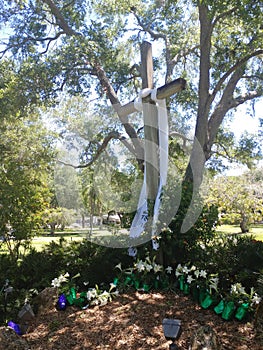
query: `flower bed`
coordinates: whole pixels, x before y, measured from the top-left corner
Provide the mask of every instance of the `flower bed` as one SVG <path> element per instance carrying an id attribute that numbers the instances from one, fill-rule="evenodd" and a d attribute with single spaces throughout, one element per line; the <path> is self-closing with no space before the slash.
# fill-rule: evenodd
<path id="1" fill-rule="evenodd" d="M 209 274 L 206 270 L 197 268 L 196 266 L 188 264 L 183 265 L 179 264 L 174 270 L 171 266 L 164 268 L 148 257 L 144 260 L 137 260 L 131 268 L 122 270 L 121 263 L 115 267 L 120 271 L 114 282 L 114 284 L 124 291 L 130 288 L 140 291 L 148 292 L 150 290 L 162 290 L 173 289 L 181 291 L 185 295 L 190 295 L 194 300 L 200 304 L 203 309 L 213 308 L 214 312 L 225 320 L 229 320 L 234 317 L 239 320 L 243 320 L 248 312 L 253 312 L 256 306 L 262 300 L 255 291 L 253 286 L 248 293 L 240 282 L 232 284 L 230 290 L 224 290 L 219 288 L 220 282 L 217 274 Z"/>

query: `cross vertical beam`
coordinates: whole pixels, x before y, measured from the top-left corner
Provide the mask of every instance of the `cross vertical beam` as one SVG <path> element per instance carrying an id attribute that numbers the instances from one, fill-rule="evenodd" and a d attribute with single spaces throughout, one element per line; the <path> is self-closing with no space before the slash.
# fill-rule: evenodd
<path id="1" fill-rule="evenodd" d="M 155 102 L 151 101 L 147 103 L 143 103 L 144 132 L 145 144 L 145 166 L 146 174 L 147 194 L 147 198 L 149 202 L 153 204 L 157 194 L 159 181 L 159 150 L 158 143 L 159 145 L 158 128 L 158 114 Z M 148 88 L 152 89 L 154 87 L 153 74 L 153 70 L 152 47 L 150 43 L 144 41 L 141 45 L 141 68 L 142 84 L 142 88 Z M 150 209 L 149 216 L 152 216 L 151 209 Z"/>

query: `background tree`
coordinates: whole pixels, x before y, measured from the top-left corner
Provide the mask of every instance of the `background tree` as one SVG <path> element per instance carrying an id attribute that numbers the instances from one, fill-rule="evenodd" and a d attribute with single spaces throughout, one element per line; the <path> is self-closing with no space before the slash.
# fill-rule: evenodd
<path id="1" fill-rule="evenodd" d="M 7 244 L 11 254 L 16 258 L 18 257 L 19 248 L 22 242 L 27 243 L 30 239 L 41 222 L 41 211 L 49 204 L 50 196 L 50 191 L 48 186 L 50 171 L 50 162 L 53 156 L 49 138 L 40 123 L 32 121 L 32 115 L 29 121 L 23 118 L 17 121 L 6 122 L 1 125 L 1 155 L 0 186 L 1 200 L 0 217 L 1 233 L 7 235 L 9 229 L 12 229 L 15 240 L 12 245 L 7 239 Z"/>
<path id="2" fill-rule="evenodd" d="M 76 214 L 75 210 L 64 208 L 59 207 L 57 208 L 50 208 L 43 210 L 41 217 L 41 222 L 44 227 L 48 227 L 50 230 L 50 234 L 53 235 L 55 234 L 55 230 L 58 229 L 64 230 L 66 226 L 70 226 L 72 224 L 76 221 Z"/>
<path id="3" fill-rule="evenodd" d="M 255 175 L 260 173 L 252 171 L 240 176 L 222 176 L 216 177 L 211 181 L 209 195 L 207 200 L 209 203 L 213 203 L 218 206 L 220 217 L 220 222 L 230 224 L 239 224 L 242 233 L 248 232 L 250 224 L 260 221 L 262 221 L 262 206 L 263 202 L 262 181 L 262 176 Z"/>
<path id="4" fill-rule="evenodd" d="M 6 239 L 6 244 L 13 259 L 18 259 L 19 248 L 22 244 L 26 247 L 36 229 L 41 222 L 41 212 L 48 205 L 50 198 L 49 181 L 52 170 L 52 161 L 55 155 L 53 147 L 53 137 L 51 133 L 46 131 L 40 116 L 30 103 L 30 99 L 27 100 L 25 94 L 23 98 L 17 89 L 20 83 L 19 78 L 14 69 L 14 65 L 7 61 L 1 63 L 1 67 L 0 84 L 1 88 L 0 111 L 0 118 L 1 122 L 0 127 L 0 161 L 1 165 L 0 172 L 0 227 L 1 235 L 8 239 L 8 232 L 12 229 L 12 234 L 16 239 L 12 241 Z"/>

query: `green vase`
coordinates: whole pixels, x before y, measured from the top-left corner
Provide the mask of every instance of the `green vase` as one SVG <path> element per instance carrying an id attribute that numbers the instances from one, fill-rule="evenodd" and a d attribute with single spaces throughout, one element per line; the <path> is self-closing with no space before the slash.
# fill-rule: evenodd
<path id="1" fill-rule="evenodd" d="M 201 307 L 205 309 L 208 309 L 214 302 L 214 298 L 208 293 L 201 302 Z"/>
<path id="2" fill-rule="evenodd" d="M 71 288 L 70 289 L 70 293 L 72 296 L 74 300 L 76 297 L 76 291 L 74 287 L 73 287 Z"/>
<path id="3" fill-rule="evenodd" d="M 77 298 L 73 300 L 73 304 L 76 306 L 81 307 L 84 305 L 85 301 L 85 299 L 80 297 L 81 298 Z"/>
<path id="4" fill-rule="evenodd" d="M 222 314 L 222 318 L 225 320 L 230 320 L 234 314 L 236 308 L 234 303 L 233 301 L 229 301 L 225 306 L 223 311 Z"/>
<path id="5" fill-rule="evenodd" d="M 147 292 L 150 290 L 150 285 L 148 284 L 143 284 L 143 289 L 146 293 Z"/>
<path id="6" fill-rule="evenodd" d="M 66 299 L 69 305 L 73 305 L 74 301 L 74 299 L 72 295 L 73 294 L 68 294 L 67 296 L 66 294 Z"/>
<path id="7" fill-rule="evenodd" d="M 188 283 L 184 283 L 183 289 L 183 293 L 186 295 L 188 295 L 190 292 L 190 285 Z"/>
<path id="8" fill-rule="evenodd" d="M 249 307 L 249 303 L 243 303 L 243 304 L 239 306 L 236 312 L 235 317 L 236 318 L 241 321 L 246 315 Z"/>
<path id="9" fill-rule="evenodd" d="M 134 280 L 134 286 L 136 290 L 139 290 L 140 286 L 140 281 L 138 280 Z"/>
<path id="10" fill-rule="evenodd" d="M 191 293 L 194 301 L 198 302 L 199 300 L 199 288 L 197 286 L 193 286 L 195 287 L 191 288 Z"/>
<path id="11" fill-rule="evenodd" d="M 166 278 L 162 278 L 160 282 L 160 287 L 163 289 L 167 289 L 169 286 L 169 280 Z"/>
<path id="12" fill-rule="evenodd" d="M 154 289 L 159 289 L 159 280 L 155 279 L 154 282 Z"/>
<path id="13" fill-rule="evenodd" d="M 205 288 L 201 288 L 199 292 L 199 303 L 201 304 L 206 297 L 207 293 L 206 289 Z"/>
<path id="14" fill-rule="evenodd" d="M 221 300 L 214 308 L 215 313 L 219 315 L 220 313 L 221 315 L 224 309 L 225 305 L 225 304 L 224 300 Z"/>
<path id="15" fill-rule="evenodd" d="M 124 282 L 124 285 L 127 286 L 132 286 L 133 282 L 131 277 L 129 276 L 127 276 Z"/>
<path id="16" fill-rule="evenodd" d="M 179 288 L 182 292 L 184 289 L 184 276 L 180 276 L 179 279 Z"/>

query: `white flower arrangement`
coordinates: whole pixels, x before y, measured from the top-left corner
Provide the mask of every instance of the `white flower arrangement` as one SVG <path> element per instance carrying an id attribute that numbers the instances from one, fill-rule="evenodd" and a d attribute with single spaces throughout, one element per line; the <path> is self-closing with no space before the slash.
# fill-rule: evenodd
<path id="1" fill-rule="evenodd" d="M 175 272 L 176 277 L 184 276 L 186 281 L 189 284 L 193 284 L 191 283 L 196 282 L 197 286 L 198 284 L 202 284 L 206 281 L 207 277 L 207 273 L 205 270 L 201 269 L 202 270 L 198 269 L 195 265 L 193 265 L 190 267 L 187 265 L 182 266 L 181 264 L 178 264 L 176 269 Z"/>
<path id="2" fill-rule="evenodd" d="M 168 275 L 171 275 L 173 268 L 169 266 L 165 268 L 160 264 L 156 263 L 155 258 L 150 258 L 148 255 L 144 260 L 138 259 L 134 263 L 132 267 L 127 268 L 123 269 L 120 263 L 114 267 L 120 271 L 120 275 L 117 279 L 117 283 L 124 284 L 124 288 L 133 286 L 135 289 L 148 291 L 153 285 L 157 285 L 159 284 L 169 286 Z"/>
<path id="3" fill-rule="evenodd" d="M 259 296 L 255 291 L 254 287 L 251 287 L 250 289 L 250 293 L 247 293 L 244 287 L 243 287 L 241 283 L 234 283 L 236 284 L 232 284 L 230 290 L 230 296 L 240 304 L 245 303 L 249 303 L 250 306 L 253 306 L 258 304 L 261 302 L 261 298 Z"/>
<path id="4" fill-rule="evenodd" d="M 113 290 L 117 287 L 112 283 L 111 282 L 109 291 L 104 290 L 102 292 L 96 284 L 95 288 L 91 288 L 87 291 L 86 296 L 87 300 L 91 306 L 95 305 L 99 305 L 101 306 L 105 305 L 112 300 L 113 297 L 119 295 L 119 294 L 118 290 Z"/>
<path id="5" fill-rule="evenodd" d="M 62 273 L 58 278 L 54 278 L 51 283 L 52 286 L 56 288 L 60 288 L 63 283 L 67 283 L 68 281 L 69 274 L 68 272 L 63 275 Z"/>

